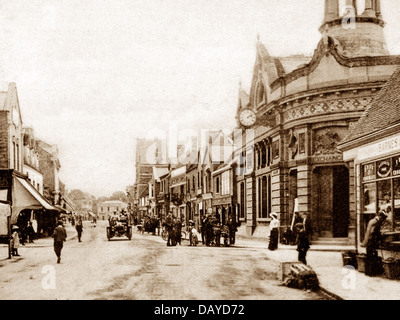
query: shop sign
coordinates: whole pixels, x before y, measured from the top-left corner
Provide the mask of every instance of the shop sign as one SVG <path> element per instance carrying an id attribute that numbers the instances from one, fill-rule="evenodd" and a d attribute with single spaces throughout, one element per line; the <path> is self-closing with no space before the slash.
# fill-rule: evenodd
<path id="1" fill-rule="evenodd" d="M 384 160 L 377 163 L 377 174 L 379 178 L 385 178 L 390 176 L 391 172 L 391 165 L 390 160 Z"/>
<path id="2" fill-rule="evenodd" d="M 328 155 L 314 156 L 313 159 L 313 163 L 315 164 L 326 163 L 335 162 L 339 162 L 343 161 L 343 156 L 340 154 L 331 154 L 333 155 Z"/>
<path id="3" fill-rule="evenodd" d="M 367 181 L 374 180 L 375 178 L 375 164 L 373 163 L 369 164 L 367 164 L 363 166 L 363 181 Z"/>
<path id="4" fill-rule="evenodd" d="M 393 164 L 393 175 L 395 176 L 400 175 L 400 156 L 399 156 L 392 158 Z"/>

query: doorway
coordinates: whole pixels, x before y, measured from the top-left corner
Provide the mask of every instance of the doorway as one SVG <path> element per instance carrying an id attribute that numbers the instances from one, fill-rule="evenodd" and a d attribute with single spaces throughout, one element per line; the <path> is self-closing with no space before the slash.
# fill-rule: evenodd
<path id="1" fill-rule="evenodd" d="M 347 167 L 343 166 L 327 166 L 325 167 L 318 167 L 314 169 L 313 174 L 312 199 L 313 205 L 313 223 L 317 236 L 325 238 L 343 238 L 348 237 L 349 217 L 349 171 Z"/>

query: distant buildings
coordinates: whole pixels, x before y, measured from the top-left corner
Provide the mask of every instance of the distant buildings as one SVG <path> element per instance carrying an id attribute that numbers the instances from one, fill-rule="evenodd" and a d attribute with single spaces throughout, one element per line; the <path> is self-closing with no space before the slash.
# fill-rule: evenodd
<path id="1" fill-rule="evenodd" d="M 106 201 L 98 203 L 97 206 L 97 218 L 100 220 L 107 220 L 109 216 L 110 215 L 111 215 L 115 212 L 119 213 L 123 210 L 127 212 L 128 208 L 128 203 L 126 203 L 121 201 L 113 200 L 109 200 L 111 201 Z"/>

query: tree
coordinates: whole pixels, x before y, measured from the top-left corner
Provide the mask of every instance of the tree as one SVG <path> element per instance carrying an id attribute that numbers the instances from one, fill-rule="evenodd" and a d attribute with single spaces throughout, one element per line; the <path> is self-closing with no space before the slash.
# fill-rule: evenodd
<path id="1" fill-rule="evenodd" d="M 126 193 L 122 191 L 118 191 L 114 192 L 110 198 L 110 200 L 117 200 L 125 202 L 128 202 L 128 199 Z"/>

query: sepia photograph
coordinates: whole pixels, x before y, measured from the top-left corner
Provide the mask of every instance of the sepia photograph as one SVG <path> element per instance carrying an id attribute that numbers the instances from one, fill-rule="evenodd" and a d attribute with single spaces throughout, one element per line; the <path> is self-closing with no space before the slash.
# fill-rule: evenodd
<path id="1" fill-rule="evenodd" d="M 219 317 L 256 318 L 256 309 L 268 301 L 400 300 L 400 2 L 391 0 L 49 0 L 0 0 L 0 301 L 41 300 L 129 301 L 148 318 L 190 318 Z"/>

